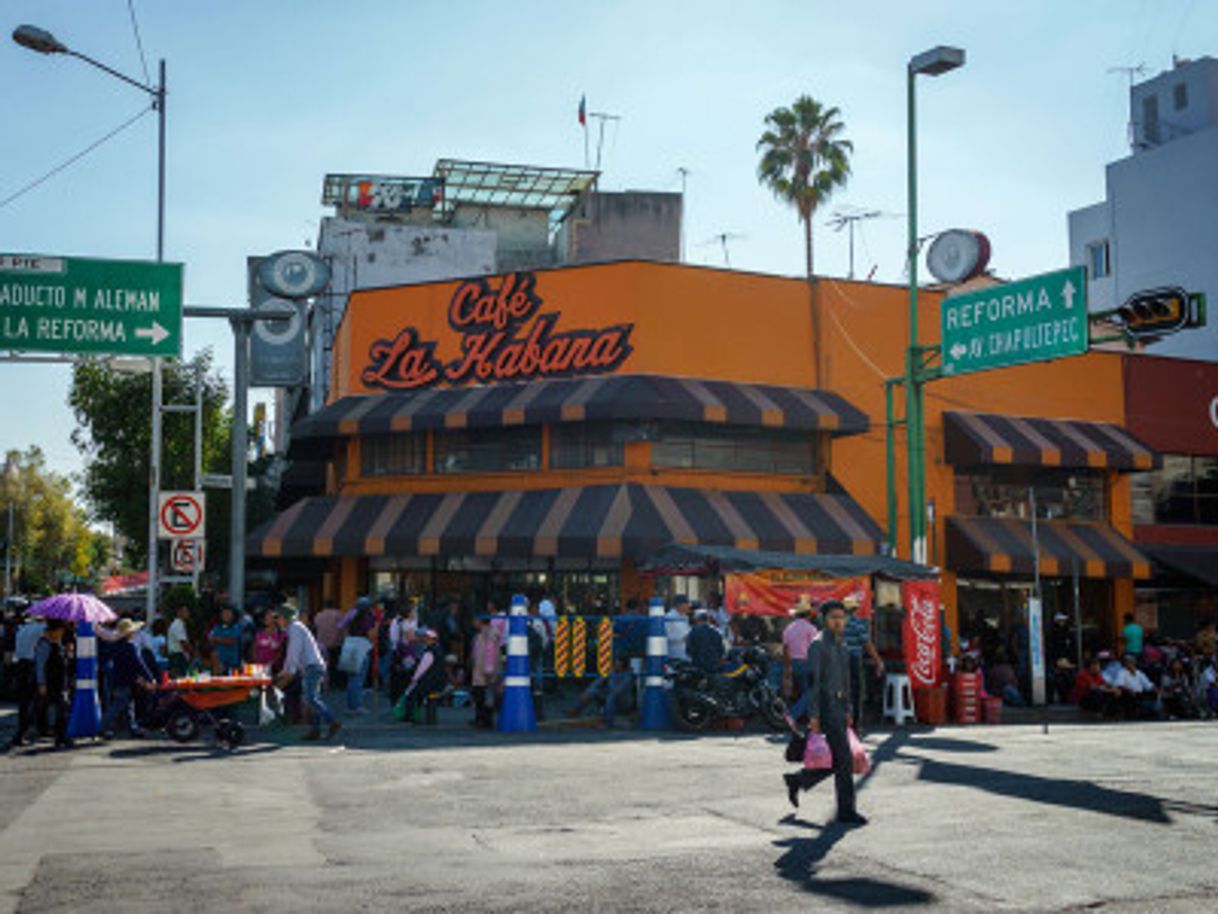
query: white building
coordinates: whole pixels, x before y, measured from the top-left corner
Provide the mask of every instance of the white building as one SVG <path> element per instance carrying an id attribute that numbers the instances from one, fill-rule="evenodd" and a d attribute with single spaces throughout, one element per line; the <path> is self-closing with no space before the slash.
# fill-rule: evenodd
<path id="1" fill-rule="evenodd" d="M 1087 267 L 1090 310 L 1114 308 L 1136 292 L 1163 286 L 1176 286 L 1208 296 L 1208 326 L 1174 334 L 1150 345 L 1153 354 L 1218 361 L 1218 59 L 1207 57 L 1191 61 L 1175 60 L 1172 69 L 1130 88 L 1131 155 L 1106 166 L 1106 200 L 1068 214 L 1070 263 Z"/>

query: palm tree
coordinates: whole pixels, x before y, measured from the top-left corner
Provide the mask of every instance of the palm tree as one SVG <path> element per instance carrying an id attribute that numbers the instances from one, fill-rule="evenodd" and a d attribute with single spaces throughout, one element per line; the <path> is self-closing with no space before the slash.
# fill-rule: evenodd
<path id="1" fill-rule="evenodd" d="M 806 255 L 806 273 L 810 289 L 814 360 L 817 384 L 821 384 L 821 347 L 820 316 L 815 294 L 812 221 L 815 214 L 837 188 L 844 186 L 850 175 L 849 158 L 853 150 L 852 142 L 841 137 L 844 128 L 838 108 L 824 106 L 809 96 L 803 94 L 788 108 L 777 108 L 765 118 L 766 129 L 757 143 L 757 149 L 762 153 L 758 168 L 758 180 L 773 192 L 778 199 L 792 205 L 804 227 Z"/>

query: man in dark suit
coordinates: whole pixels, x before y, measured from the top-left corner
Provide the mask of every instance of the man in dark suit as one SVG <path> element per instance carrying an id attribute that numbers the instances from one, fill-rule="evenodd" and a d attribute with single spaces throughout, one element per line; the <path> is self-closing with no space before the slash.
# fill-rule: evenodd
<path id="1" fill-rule="evenodd" d="M 856 811 L 851 752 L 847 731 L 853 724 L 850 694 L 850 660 L 843 636 L 848 614 L 845 605 L 832 599 L 819 607 L 824 629 L 809 649 L 810 684 L 809 695 L 810 733 L 822 732 L 831 750 L 833 763 L 832 769 L 804 769 L 798 773 L 784 775 L 791 804 L 798 807 L 798 791 L 810 789 L 832 773 L 835 780 L 838 823 L 860 827 L 868 821 Z"/>

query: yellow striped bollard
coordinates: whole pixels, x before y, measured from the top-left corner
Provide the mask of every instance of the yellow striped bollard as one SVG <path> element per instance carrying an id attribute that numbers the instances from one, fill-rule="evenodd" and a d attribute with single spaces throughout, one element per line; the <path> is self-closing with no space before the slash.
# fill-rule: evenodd
<path id="1" fill-rule="evenodd" d="M 601 618 L 598 629 L 597 662 L 598 674 L 602 677 L 609 677 L 613 670 L 613 629 L 611 619 L 606 616 Z"/>
<path id="2" fill-rule="evenodd" d="M 575 617 L 571 627 L 570 652 L 570 667 L 571 675 L 576 678 L 582 678 L 586 671 L 586 627 L 585 620 L 581 617 Z"/>
<path id="3" fill-rule="evenodd" d="M 556 621 L 554 637 L 554 670 L 557 678 L 565 678 L 570 672 L 570 622 L 566 616 L 560 616 Z"/>

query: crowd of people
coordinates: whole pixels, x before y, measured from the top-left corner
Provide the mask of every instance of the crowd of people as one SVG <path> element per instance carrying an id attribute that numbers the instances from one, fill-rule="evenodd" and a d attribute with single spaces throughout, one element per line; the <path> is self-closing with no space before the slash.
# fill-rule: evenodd
<path id="1" fill-rule="evenodd" d="M 1165 638 L 1144 629 L 1131 614 L 1125 614 L 1118 645 L 1084 655 L 1080 666 L 1075 632 L 1065 614 L 1053 616 L 1046 641 L 1047 670 L 1046 679 L 1047 701 L 1073 705 L 1106 718 L 1190 720 L 1218 715 L 1218 631 L 1213 620 L 1203 621 L 1192 641 Z M 978 640 L 962 643 L 962 669 L 983 671 L 986 694 L 1001 698 L 1008 707 L 1022 707 L 1029 704 L 1030 687 L 1024 651 L 1018 643 L 1007 644 Z"/>

